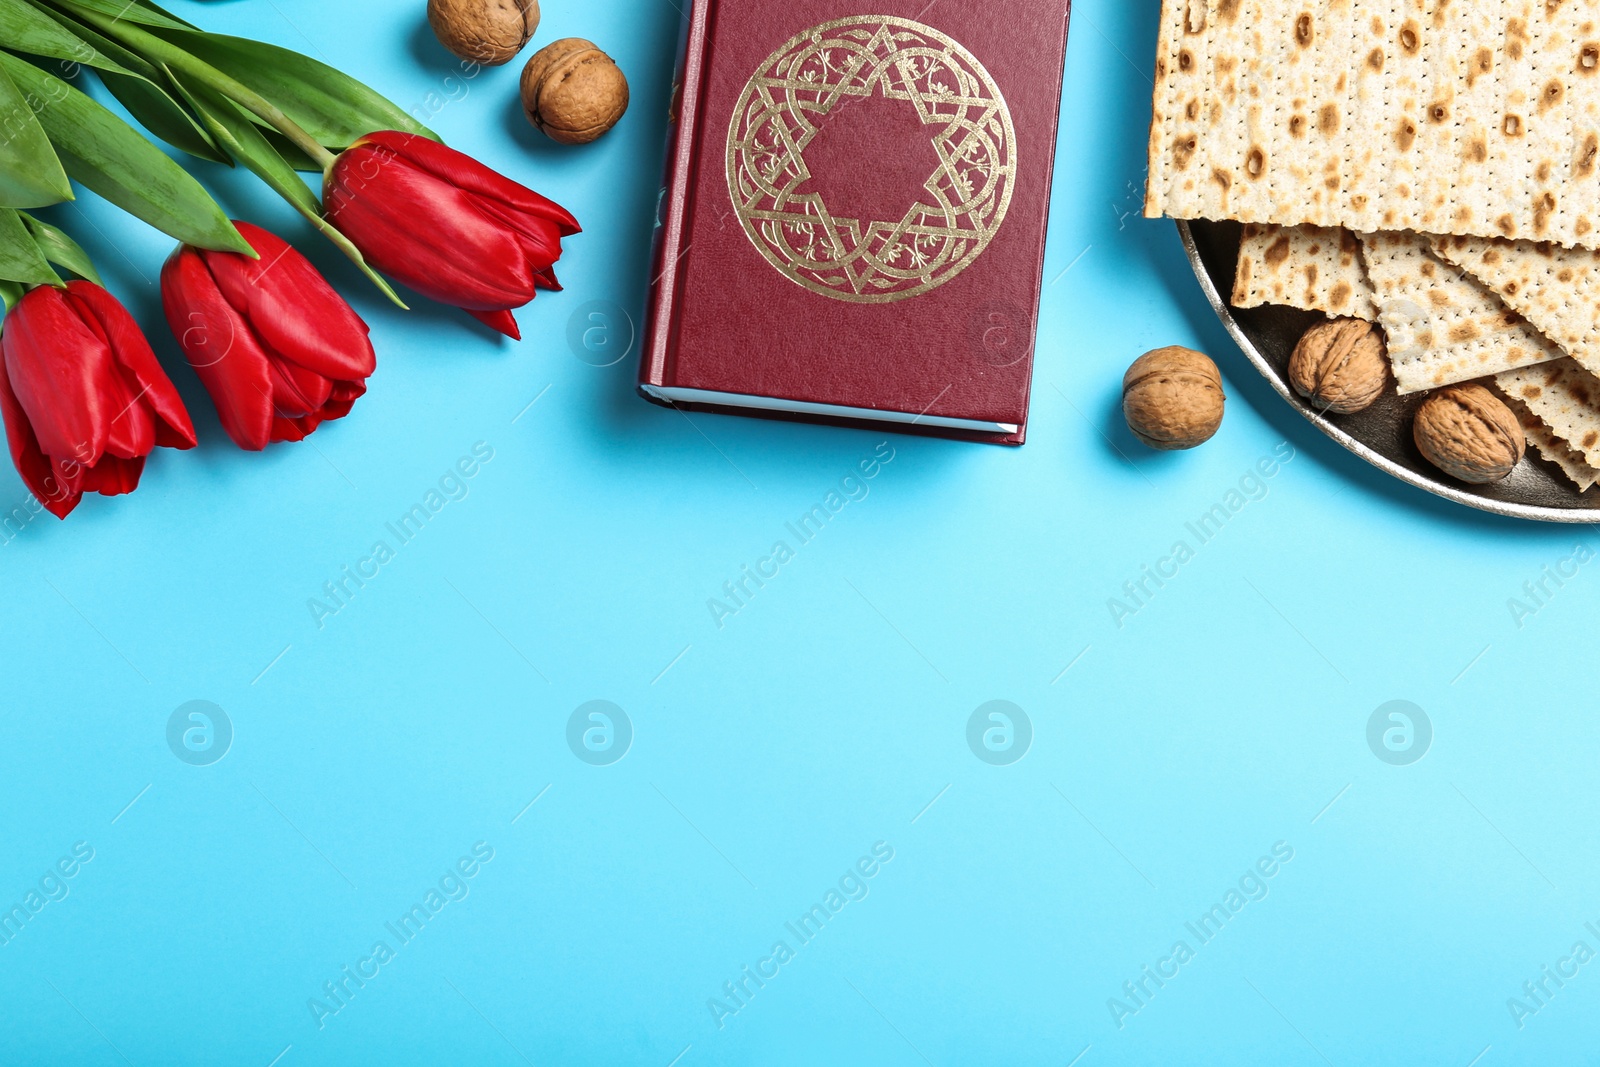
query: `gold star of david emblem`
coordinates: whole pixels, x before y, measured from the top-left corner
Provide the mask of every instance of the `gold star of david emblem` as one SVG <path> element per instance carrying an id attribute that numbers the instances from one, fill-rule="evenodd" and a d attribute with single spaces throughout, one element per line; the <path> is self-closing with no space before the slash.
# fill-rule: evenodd
<path id="1" fill-rule="evenodd" d="M 924 24 L 891 16 L 858 16 L 825 23 L 796 36 L 772 54 L 750 80 L 735 109 L 727 143 L 727 178 L 735 210 L 748 238 L 774 268 L 809 291 L 850 303 L 887 303 L 922 295 L 953 279 L 985 253 L 1005 219 L 1016 181 L 1015 131 L 1003 94 L 981 62 L 954 39 Z"/>

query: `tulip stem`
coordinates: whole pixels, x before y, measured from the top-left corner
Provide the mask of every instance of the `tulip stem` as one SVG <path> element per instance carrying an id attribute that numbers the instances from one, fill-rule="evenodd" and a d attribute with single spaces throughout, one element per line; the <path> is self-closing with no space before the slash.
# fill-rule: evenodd
<path id="1" fill-rule="evenodd" d="M 127 21 L 109 17 L 91 9 L 73 6 L 76 15 L 156 62 L 186 74 L 231 99 L 283 134 L 325 171 L 331 167 L 336 157 L 310 133 L 262 95 L 231 76 L 167 40 Z"/>

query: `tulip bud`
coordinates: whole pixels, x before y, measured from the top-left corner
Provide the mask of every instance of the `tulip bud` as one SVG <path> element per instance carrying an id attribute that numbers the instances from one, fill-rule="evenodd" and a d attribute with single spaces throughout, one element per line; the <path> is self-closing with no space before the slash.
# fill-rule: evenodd
<path id="1" fill-rule="evenodd" d="M 342 418 L 366 389 L 365 381 L 375 370 L 376 360 L 365 323 L 302 254 L 274 234 L 242 221 L 235 225 L 261 258 L 181 246 L 166 263 L 161 276 L 163 306 L 172 331 L 217 408 L 224 429 L 240 448 L 259 452 L 272 442 L 302 440 L 326 421 Z"/>
<path id="2" fill-rule="evenodd" d="M 452 149 L 418 135 L 380 131 L 358 141 L 335 161 L 325 183 L 326 217 L 352 241 L 372 266 L 431 298 L 460 308 L 515 340 L 521 337 L 512 310 L 530 303 L 538 289 L 560 289 L 552 267 L 562 254 L 561 239 L 581 231 L 574 217 L 559 205 Z"/>
<path id="3" fill-rule="evenodd" d="M 196 445 L 192 423 L 179 396 L 131 314 L 103 288 L 86 281 L 73 281 L 63 288 L 42 286 L 27 293 L 6 317 L 0 335 L 0 406 L 13 459 L 26 484 L 45 509 L 64 519 L 89 491 L 109 496 L 132 492 L 138 485 L 146 459 L 157 446 L 188 449 Z"/>

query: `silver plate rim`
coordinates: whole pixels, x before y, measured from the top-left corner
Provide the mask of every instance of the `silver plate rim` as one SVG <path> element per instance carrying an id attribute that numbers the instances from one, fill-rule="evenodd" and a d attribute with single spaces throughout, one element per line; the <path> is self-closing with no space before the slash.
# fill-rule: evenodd
<path id="1" fill-rule="evenodd" d="M 1208 301 L 1231 337 L 1254 367 L 1291 406 L 1326 435 L 1373 466 L 1405 483 L 1461 505 L 1502 516 L 1541 522 L 1591 525 L 1600 522 L 1600 514 L 1585 508 L 1554 508 L 1486 498 L 1409 470 L 1347 433 L 1331 420 L 1306 407 L 1271 362 L 1260 351 L 1232 314 L 1231 307 L 1220 293 L 1201 257 L 1188 220 L 1174 220 L 1193 271 Z"/>

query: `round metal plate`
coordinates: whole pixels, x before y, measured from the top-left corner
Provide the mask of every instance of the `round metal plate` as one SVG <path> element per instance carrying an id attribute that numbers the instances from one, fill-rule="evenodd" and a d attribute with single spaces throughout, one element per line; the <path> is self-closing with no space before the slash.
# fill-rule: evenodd
<path id="1" fill-rule="evenodd" d="M 1412 416 L 1423 395 L 1400 397 L 1392 387 L 1371 409 L 1349 416 L 1321 414 L 1297 394 L 1287 382 L 1287 362 L 1299 339 L 1323 315 L 1280 306 L 1239 309 L 1231 307 L 1223 294 L 1231 294 L 1242 230 L 1238 222 L 1178 221 L 1182 240 L 1203 291 L 1233 339 L 1283 398 L 1327 435 L 1374 466 L 1407 483 L 1463 505 L 1502 515 L 1547 522 L 1600 523 L 1600 486 L 1582 494 L 1564 475 L 1530 448 L 1528 456 L 1505 481 L 1489 486 L 1470 486 L 1447 477 L 1423 459 L 1412 438 Z"/>

